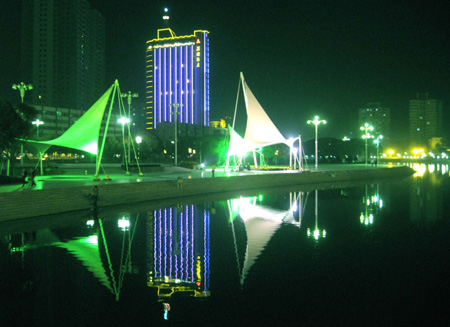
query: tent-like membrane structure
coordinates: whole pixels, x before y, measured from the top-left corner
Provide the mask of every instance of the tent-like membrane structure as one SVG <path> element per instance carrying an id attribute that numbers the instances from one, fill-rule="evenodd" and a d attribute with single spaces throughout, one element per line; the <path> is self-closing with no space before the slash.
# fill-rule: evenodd
<path id="1" fill-rule="evenodd" d="M 123 102 L 120 91 L 119 83 L 116 79 L 114 84 L 110 86 L 108 90 L 87 110 L 79 120 L 72 125 L 69 129 L 56 139 L 44 141 L 38 140 L 21 140 L 39 149 L 40 154 L 41 172 L 42 175 L 42 156 L 52 145 L 61 146 L 84 151 L 96 155 L 96 168 L 95 179 L 98 179 L 99 172 L 101 167 L 101 161 L 112 111 L 116 94 L 118 99 L 120 114 L 125 116 L 126 112 L 123 108 Z M 110 104 L 103 137 L 99 148 L 100 135 L 100 131 L 103 119 L 108 103 Z M 130 130 L 130 124 L 128 124 L 128 132 L 135 156 L 137 158 Z M 138 161 L 137 163 L 140 175 L 142 175 Z M 127 165 L 126 151 L 124 151 L 125 159 Z"/>
<path id="2" fill-rule="evenodd" d="M 296 139 L 287 139 L 282 135 L 260 104 L 248 86 L 244 79 L 243 73 L 241 71 L 237 98 L 239 98 L 239 93 L 240 85 L 242 85 L 246 108 L 247 116 L 247 122 L 244 139 L 234 130 L 238 100 L 236 101 L 235 114 L 234 112 L 233 126 L 229 127 L 230 133 L 230 140 L 229 149 L 227 155 L 227 162 L 226 167 L 229 167 L 229 158 L 236 155 L 239 159 L 239 165 L 241 165 L 242 157 L 249 152 L 253 152 L 255 167 L 257 167 L 256 153 L 256 149 L 275 144 L 285 144 L 290 147 L 292 153 L 293 144 Z"/>

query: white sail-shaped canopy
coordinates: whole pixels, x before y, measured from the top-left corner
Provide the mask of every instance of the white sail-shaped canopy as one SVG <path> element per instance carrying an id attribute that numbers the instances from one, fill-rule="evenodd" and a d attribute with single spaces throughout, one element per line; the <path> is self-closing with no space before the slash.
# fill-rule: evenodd
<path id="1" fill-rule="evenodd" d="M 257 166 L 255 155 L 256 149 L 275 144 L 285 144 L 291 148 L 293 145 L 293 140 L 287 140 L 280 132 L 264 110 L 248 86 L 244 79 L 243 73 L 241 71 L 240 80 L 240 85 L 242 84 L 244 96 L 247 115 L 247 124 L 244 138 L 242 138 L 234 131 L 234 123 L 230 130 L 230 143 L 227 158 L 227 168 L 228 166 L 230 156 L 238 156 L 240 162 L 245 154 L 252 151 L 254 155 L 255 166 Z M 236 103 L 234 121 L 236 119 L 237 101 Z M 239 97 L 239 90 L 238 92 L 238 99 Z"/>
<path id="2" fill-rule="evenodd" d="M 252 144 L 256 148 L 262 147 L 274 144 L 282 144 L 280 143 L 288 144 L 288 142 L 274 124 L 257 100 L 245 81 L 242 72 L 241 77 L 247 113 L 247 122 L 244 140 L 247 144 Z"/>

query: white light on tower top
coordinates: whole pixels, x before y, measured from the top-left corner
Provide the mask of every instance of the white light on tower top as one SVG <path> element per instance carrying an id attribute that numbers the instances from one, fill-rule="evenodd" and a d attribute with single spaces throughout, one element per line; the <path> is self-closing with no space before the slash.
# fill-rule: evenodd
<path id="1" fill-rule="evenodd" d="M 164 12 L 165 14 L 163 16 L 163 20 L 169 20 L 170 16 L 169 18 L 168 11 L 170 10 L 166 7 L 164 8 Z"/>

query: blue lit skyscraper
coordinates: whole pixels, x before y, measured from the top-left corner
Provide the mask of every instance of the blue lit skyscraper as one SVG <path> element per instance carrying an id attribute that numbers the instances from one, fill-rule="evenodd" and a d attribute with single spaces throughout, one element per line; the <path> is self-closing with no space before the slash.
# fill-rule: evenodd
<path id="1" fill-rule="evenodd" d="M 209 126 L 210 101 L 209 82 L 210 78 L 209 73 L 210 62 L 209 57 L 209 31 L 196 30 L 192 35 L 177 36 L 170 28 L 158 30 L 157 38 L 147 42 L 146 59 L 146 129 L 157 129 L 160 122 L 174 122 L 173 108 L 170 104 L 180 103 L 178 121 L 179 123 L 202 126 Z"/>

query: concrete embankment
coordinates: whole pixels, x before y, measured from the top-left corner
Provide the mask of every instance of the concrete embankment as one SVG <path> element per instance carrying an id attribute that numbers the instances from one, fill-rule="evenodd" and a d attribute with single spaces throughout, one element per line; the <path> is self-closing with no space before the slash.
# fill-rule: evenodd
<path id="1" fill-rule="evenodd" d="M 124 205 L 141 203 L 147 201 L 174 199 L 242 190 L 260 189 L 317 184 L 350 182 L 405 177 L 413 174 L 414 170 L 405 166 L 400 167 L 371 169 L 303 172 L 275 173 L 225 177 L 184 179 L 181 188 L 177 184 L 177 179 L 145 182 L 99 184 L 98 207 L 103 208 Z M 12 192 L 0 193 L 0 221 L 6 221 L 89 209 L 93 207 L 92 198 L 88 196 L 92 191 L 92 186 L 73 186 L 30 191 L 26 192 Z"/>

